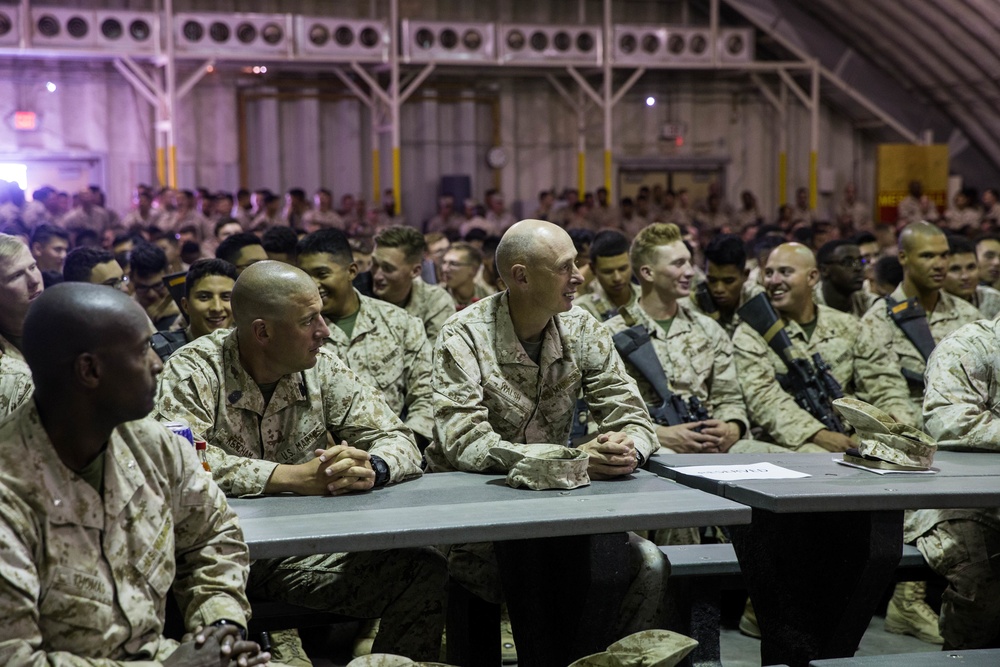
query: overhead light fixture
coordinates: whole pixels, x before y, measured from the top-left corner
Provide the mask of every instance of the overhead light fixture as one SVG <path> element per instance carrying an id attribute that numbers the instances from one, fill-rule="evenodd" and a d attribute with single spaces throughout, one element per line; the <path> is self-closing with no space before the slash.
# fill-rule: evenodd
<path id="1" fill-rule="evenodd" d="M 652 96 L 648 96 L 645 101 L 646 105 L 649 107 L 651 107 L 655 105 L 655 98 Z"/>
<path id="2" fill-rule="evenodd" d="M 53 93 L 57 90 L 57 86 L 53 81 L 49 81 L 45 83 L 45 87 L 48 92 Z"/>

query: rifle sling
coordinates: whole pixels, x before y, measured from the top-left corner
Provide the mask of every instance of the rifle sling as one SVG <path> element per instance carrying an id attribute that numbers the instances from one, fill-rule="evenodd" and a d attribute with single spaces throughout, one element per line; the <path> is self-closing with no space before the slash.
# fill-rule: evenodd
<path id="1" fill-rule="evenodd" d="M 927 321 L 926 312 L 915 298 L 904 301 L 896 301 L 890 296 L 886 296 L 887 312 L 891 320 L 895 323 L 917 350 L 926 363 L 936 344 Z"/>

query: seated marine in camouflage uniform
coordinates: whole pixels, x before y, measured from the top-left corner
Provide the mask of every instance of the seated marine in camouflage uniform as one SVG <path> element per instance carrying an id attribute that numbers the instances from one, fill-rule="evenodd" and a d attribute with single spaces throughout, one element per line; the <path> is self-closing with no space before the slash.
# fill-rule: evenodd
<path id="1" fill-rule="evenodd" d="M 830 307 L 860 319 L 873 303 L 876 297 L 863 289 L 864 283 L 864 266 L 858 244 L 847 239 L 836 239 L 823 244 L 816 253 L 816 260 L 821 278 L 814 289 L 813 296 L 816 304 Z"/>
<path id="2" fill-rule="evenodd" d="M 322 316 L 322 300 L 313 281 L 299 269 L 276 261 L 261 261 L 244 269 L 233 290 L 232 304 L 236 327 L 231 331 L 221 330 L 185 345 L 170 358 L 161 377 L 156 412 L 158 419 L 188 422 L 196 436 L 208 442 L 208 457 L 215 479 L 226 493 L 235 496 L 289 492 L 307 495 L 335 495 L 381 487 L 420 475 L 420 456 L 411 434 L 380 396 L 322 344 L 330 333 Z M 401 654 L 419 660 L 437 659 L 443 622 L 446 565 L 437 550 L 429 548 L 320 555 L 253 562 L 247 590 L 273 599 L 364 618 L 382 618 L 382 627 L 374 643 L 373 652 Z"/>
<path id="3" fill-rule="evenodd" d="M 333 229 L 316 231 L 302 239 L 297 247 L 298 266 L 312 278 L 320 292 L 323 316 L 330 332 L 323 345 L 348 365 L 364 382 L 380 391 L 387 404 L 413 432 L 419 447 L 422 451 L 433 435 L 433 410 L 431 396 L 431 348 L 420 320 L 390 303 L 361 295 L 351 284 L 358 271 L 347 238 L 341 231 Z"/>
<path id="4" fill-rule="evenodd" d="M 980 319 L 979 311 L 971 304 L 942 290 L 948 268 L 949 248 L 947 238 L 942 231 L 930 223 L 921 222 L 908 225 L 899 236 L 899 260 L 903 270 L 903 280 L 890 295 L 893 300 L 902 302 L 915 297 L 927 314 L 926 319 L 935 342 L 939 342 L 946 336 L 964 325 Z M 857 339 L 857 351 L 859 355 L 871 355 L 883 350 L 889 352 L 887 362 L 892 368 L 909 371 L 911 377 L 922 378 L 925 368 L 925 360 L 917 348 L 889 316 L 885 301 L 880 300 L 863 316 Z M 906 422 L 916 426 L 921 426 L 919 416 L 924 396 L 924 383 L 910 381 L 909 388 L 910 410 L 918 416 L 918 420 Z M 876 373 L 881 374 L 878 368 L 871 366 L 858 367 L 858 385 L 868 393 Z"/>
<path id="5" fill-rule="evenodd" d="M 705 261 L 705 274 L 704 283 L 707 289 L 707 296 L 711 303 L 703 303 L 699 296 L 691 295 L 681 300 L 682 304 L 700 313 L 708 315 L 722 326 L 728 337 L 732 337 L 740 321 L 737 311 L 747 300 L 764 291 L 758 282 L 750 279 L 750 271 L 747 267 L 747 258 L 744 242 L 735 234 L 719 234 L 714 237 L 703 250 Z"/>
<path id="6" fill-rule="evenodd" d="M 632 282 L 633 271 L 629 255 L 629 241 L 623 234 L 615 230 L 605 230 L 595 236 L 589 248 L 590 270 L 595 279 L 591 292 L 577 299 L 575 303 L 600 321 L 605 321 L 617 315 L 621 307 L 634 304 L 639 296 L 639 287 Z"/>
<path id="7" fill-rule="evenodd" d="M 632 244 L 631 259 L 641 284 L 642 294 L 636 305 L 622 307 L 620 314 L 604 324 L 614 334 L 636 324 L 642 324 L 650 334 L 653 347 L 671 391 L 682 399 L 697 398 L 712 418 L 676 425 L 657 424 L 655 428 L 660 447 L 676 453 L 698 453 L 751 451 L 737 444 L 750 430 L 734 362 L 732 342 L 717 323 L 693 308 L 687 300 L 694 274 L 690 253 L 681 238 L 680 231 L 673 223 L 653 223 L 639 232 Z M 626 359 L 626 368 L 637 383 L 644 401 L 650 406 L 663 401 L 637 368 Z"/>
<path id="8" fill-rule="evenodd" d="M 0 345 L 10 357 L 23 361 L 21 352 L 23 323 L 30 303 L 42 293 L 44 286 L 37 263 L 27 247 L 17 237 L 0 233 Z"/>
<path id="9" fill-rule="evenodd" d="M 545 444 L 566 444 L 577 396 L 581 390 L 601 433 L 578 447 L 589 455 L 589 475 L 594 480 L 618 478 L 631 473 L 658 448 L 654 432 L 636 385 L 628 375 L 606 329 L 590 315 L 571 306 L 582 277 L 575 264 L 576 251 L 568 234 L 556 225 L 539 220 L 524 220 L 509 228 L 497 249 L 497 266 L 508 289 L 469 306 L 447 322 L 436 343 L 433 377 L 436 438 L 426 452 L 431 471 L 452 470 L 489 473 L 508 472 L 489 450 L 496 447 L 529 454 Z M 624 599 L 617 629 L 624 635 L 655 624 L 668 567 L 659 550 L 650 542 L 631 535 L 633 581 Z M 449 563 L 452 575 L 471 591 L 489 601 L 498 602 L 502 594 L 490 545 L 461 545 L 451 551 Z"/>
<path id="10" fill-rule="evenodd" d="M 813 354 L 819 353 L 846 395 L 858 394 L 860 398 L 876 405 L 901 421 L 912 424 L 916 418 L 911 413 L 902 378 L 890 363 L 885 351 L 876 348 L 861 356 L 854 350 L 859 325 L 855 317 L 815 303 L 811 295 L 819 277 L 812 251 L 797 242 L 780 245 L 771 253 L 763 270 L 768 298 L 784 323 L 790 339 L 811 359 Z M 737 368 L 751 423 L 762 428 L 771 440 L 794 451 L 843 451 L 854 445 L 847 435 L 827 429 L 822 422 L 796 403 L 794 397 L 780 386 L 776 376 L 789 372 L 786 366 L 760 335 L 746 323 L 740 323 L 733 338 Z M 867 369 L 868 383 L 863 393 L 855 385 L 861 368 Z"/>
<path id="11" fill-rule="evenodd" d="M 423 236 L 416 229 L 405 226 L 393 226 L 383 230 L 376 236 L 371 268 L 373 295 L 379 299 L 404 309 L 410 314 L 420 319 L 423 324 L 427 338 L 433 344 L 445 321 L 456 312 L 455 302 L 443 287 L 426 284 L 421 277 L 426 243 Z"/>
<path id="12" fill-rule="evenodd" d="M 186 319 L 186 326 L 177 327 L 170 331 L 158 332 L 153 336 L 153 348 L 164 361 L 179 348 L 196 339 L 220 329 L 227 329 L 233 326 L 231 299 L 233 288 L 238 275 L 234 266 L 221 259 L 199 259 L 193 263 L 186 274 L 184 286 L 185 296 L 181 298 L 180 307 Z"/>
<path id="13" fill-rule="evenodd" d="M 0 425 L 0 573 L 0 665 L 156 664 L 171 667 L 202 665 L 260 665 L 271 657 L 237 634 L 247 623 L 250 607 L 244 592 L 250 558 L 236 516 L 189 446 L 146 415 L 152 410 L 160 361 L 149 346 L 153 328 L 143 310 L 122 292 L 88 284 L 71 283 L 56 286 L 35 300 L 24 323 L 24 353 L 37 381 L 34 397 Z M 172 585 L 188 631 L 196 635 L 180 643 L 164 637 L 164 607 Z"/>
<path id="14" fill-rule="evenodd" d="M 931 509 L 914 511 L 906 518 L 904 538 L 908 543 L 914 541 L 932 568 L 949 581 L 943 596 L 939 625 L 946 649 L 972 649 L 997 646 L 1000 641 L 1000 508 L 987 509 Z M 1000 371 L 1000 322 L 993 320 L 967 324 L 942 340 L 930 356 L 925 374 L 927 387 L 923 408 L 926 429 L 942 450 L 964 450 L 995 454 L 1000 452 L 1000 388 L 996 380 Z"/>
<path id="15" fill-rule="evenodd" d="M 947 272 L 943 286 L 945 291 L 970 303 L 977 308 L 984 319 L 992 319 L 1000 313 L 1000 292 L 989 285 L 980 284 L 980 272 L 973 242 L 963 237 L 949 236 L 948 241 L 950 254 Z"/>

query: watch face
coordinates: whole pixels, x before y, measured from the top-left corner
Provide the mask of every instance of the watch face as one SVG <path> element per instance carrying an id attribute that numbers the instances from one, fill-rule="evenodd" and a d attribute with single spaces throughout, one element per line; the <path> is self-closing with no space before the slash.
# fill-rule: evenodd
<path id="1" fill-rule="evenodd" d="M 492 168 L 497 169 L 501 168 L 506 165 L 508 159 L 505 149 L 499 146 L 493 146 L 488 152 L 486 157 L 488 165 Z"/>

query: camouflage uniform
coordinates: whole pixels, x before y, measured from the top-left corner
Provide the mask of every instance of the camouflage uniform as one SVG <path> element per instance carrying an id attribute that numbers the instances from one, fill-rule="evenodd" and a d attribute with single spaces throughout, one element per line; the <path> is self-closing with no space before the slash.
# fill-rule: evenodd
<path id="1" fill-rule="evenodd" d="M 0 561 L 0 665 L 68 665 L 91 664 L 113 665 L 163 660 L 177 648 L 177 642 L 163 637 L 164 604 L 172 583 L 188 629 L 226 619 L 245 625 L 251 609 L 244 594 L 249 558 L 240 527 L 221 490 L 205 474 L 192 448 L 149 418 L 122 424 L 113 431 L 105 451 L 102 494 L 62 464 L 46 433 L 33 403 L 28 403 L 0 426 Z"/>
<path id="2" fill-rule="evenodd" d="M 423 323 L 427 339 L 433 344 L 445 321 L 457 311 L 454 301 L 444 288 L 436 285 L 429 285 L 420 278 L 415 278 L 405 310 L 410 314 L 418 318 Z"/>
<path id="3" fill-rule="evenodd" d="M 19 406 L 30 398 L 33 390 L 33 384 L 30 370 L 24 362 L 6 353 L 0 348 L 0 419 L 11 413 Z"/>
<path id="4" fill-rule="evenodd" d="M 25 360 L 19 349 L 15 346 L 0 333 L 0 348 L 5 354 L 19 361 L 24 362 Z"/>
<path id="5" fill-rule="evenodd" d="M 978 285 L 973 300 L 973 305 L 977 307 L 982 317 L 986 319 L 992 319 L 1000 313 L 1000 291 L 985 285 Z"/>
<path id="6" fill-rule="evenodd" d="M 606 292 L 595 278 L 591 292 L 575 300 L 575 304 L 593 316 L 600 322 L 606 321 L 616 316 L 619 312 L 620 308 L 614 305 L 608 297 Z M 635 305 L 641 295 L 641 288 L 633 283 L 629 283 L 631 294 L 628 302 L 622 307 Z"/>
<path id="7" fill-rule="evenodd" d="M 904 538 L 908 543 L 914 541 L 933 569 L 948 579 L 949 585 L 942 598 L 940 630 L 947 647 L 973 649 L 991 645 L 1000 633 L 1000 508 L 979 508 L 975 509 L 927 509 L 908 513 Z M 995 381 L 999 370 L 996 349 L 1000 343 L 1000 321 L 979 321 L 960 328 L 937 346 L 928 363 L 926 373 L 927 390 L 924 402 L 924 416 L 927 430 L 942 450 L 953 449 L 1000 453 L 1000 388 Z"/>
<path id="8" fill-rule="evenodd" d="M 880 300 L 862 317 L 860 330 L 857 334 L 856 355 L 865 358 L 879 358 L 879 364 L 857 364 L 857 384 L 860 392 L 874 393 L 871 387 L 885 372 L 885 364 L 894 369 L 906 368 L 922 377 L 926 362 L 901 329 L 889 318 L 885 300 Z M 933 337 L 936 343 L 963 325 L 973 322 L 981 318 L 979 311 L 967 302 L 941 290 L 938 302 L 933 312 L 928 314 L 927 319 Z M 919 417 L 923 400 L 923 388 L 912 384 L 909 388 L 910 411 Z M 905 301 L 907 298 L 900 285 L 890 296 L 897 301 Z M 898 417 L 891 409 L 872 400 L 865 399 Z M 916 421 L 910 425 L 921 426 L 921 421 Z"/>
<path id="9" fill-rule="evenodd" d="M 500 461 L 490 456 L 490 448 L 499 447 L 529 455 L 568 442 L 577 393 L 581 390 L 602 432 L 621 431 L 632 437 L 637 451 L 646 459 L 659 447 L 644 404 L 614 347 L 609 333 L 591 316 L 575 308 L 552 318 L 543 334 L 540 365 L 529 359 L 515 333 L 508 309 L 508 294 L 504 292 L 479 301 L 449 320 L 435 345 L 434 390 L 436 438 L 426 451 L 430 469 L 494 473 L 507 473 Z M 633 580 L 622 606 L 619 622 L 621 632 L 650 627 L 657 622 L 658 608 L 666 578 L 667 565 L 660 551 L 650 542 L 631 535 Z M 486 600 L 499 601 L 501 591 L 491 545 L 456 545 L 450 555 L 450 572 L 467 588 Z"/>
<path id="10" fill-rule="evenodd" d="M 737 309 L 742 306 L 750 299 L 759 294 L 764 292 L 763 288 L 757 281 L 748 279 L 741 288 L 740 300 Z M 741 320 L 736 312 L 727 322 L 721 319 L 715 320 L 725 331 L 731 340 Z M 692 295 L 679 300 L 679 303 L 689 306 L 693 311 L 710 316 L 701 308 L 694 296 L 692 290 Z"/>
<path id="11" fill-rule="evenodd" d="M 793 343 L 811 360 L 813 354 L 818 352 L 831 369 L 832 374 L 848 397 L 854 395 L 898 417 L 904 415 L 909 422 L 920 418 L 910 410 L 903 379 L 890 362 L 885 348 L 875 348 L 865 355 L 859 355 L 854 348 L 859 329 L 857 320 L 853 316 L 816 304 L 818 323 L 809 341 L 800 325 L 793 321 L 785 322 L 785 328 Z M 825 426 L 805 410 L 798 406 L 792 395 L 785 392 L 778 383 L 776 376 L 787 372 L 786 366 L 758 333 L 744 322 L 737 329 L 733 339 L 738 373 L 751 422 L 762 427 L 772 440 L 781 445 L 797 451 L 826 451 L 809 442 Z M 857 385 L 859 368 L 869 367 L 868 381 L 863 390 Z"/>
<path id="12" fill-rule="evenodd" d="M 420 475 L 420 456 L 411 435 L 379 395 L 361 381 L 333 353 L 321 348 L 315 367 L 281 379 L 265 408 L 261 392 L 240 363 L 236 331 L 221 330 L 200 338 L 180 349 L 169 359 L 160 378 L 156 415 L 159 419 L 186 421 L 196 436 L 208 441 L 208 458 L 217 482 L 230 496 L 261 494 L 278 463 L 297 464 L 313 460 L 315 449 L 328 447 L 328 435 L 382 457 L 389 466 L 392 483 Z M 372 651 L 401 653 L 415 659 L 436 659 L 443 622 L 446 570 L 441 555 L 432 548 L 331 554 L 254 562 L 247 589 L 278 600 L 358 617 L 383 618 Z"/>
<path id="13" fill-rule="evenodd" d="M 860 320 L 879 297 L 862 289 L 856 291 L 851 294 L 851 310 L 849 314 Z M 813 297 L 814 303 L 825 306 L 828 305 L 825 299 L 822 288 L 822 280 L 813 288 Z"/>
<path id="14" fill-rule="evenodd" d="M 429 440 L 433 433 L 433 413 L 430 382 L 432 347 L 427 341 L 422 322 L 389 303 L 356 293 L 361 304 L 350 340 L 340 328 L 328 319 L 330 334 L 323 345 L 342 360 L 367 384 L 378 389 L 388 405 L 405 423 L 411 430 Z"/>

